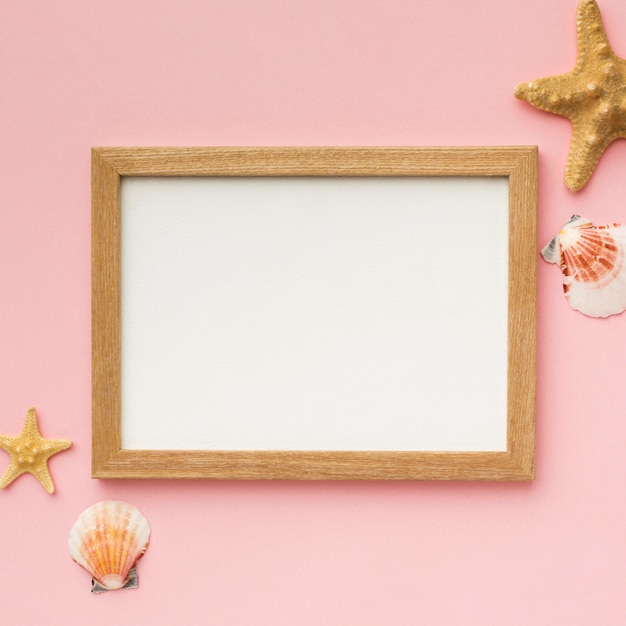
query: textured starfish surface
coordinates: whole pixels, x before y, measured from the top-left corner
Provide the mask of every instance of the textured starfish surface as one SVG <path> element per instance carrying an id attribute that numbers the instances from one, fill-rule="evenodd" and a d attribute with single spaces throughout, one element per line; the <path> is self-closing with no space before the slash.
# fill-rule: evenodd
<path id="1" fill-rule="evenodd" d="M 32 473 L 39 481 L 47 492 L 51 494 L 56 490 L 48 468 L 48 458 L 70 447 L 73 443 L 68 440 L 55 440 L 43 438 L 39 431 L 35 409 L 31 408 L 27 413 L 22 431 L 19 436 L 12 436 L 0 435 L 0 447 L 10 454 L 10 463 L 4 474 L 0 479 L 0 488 L 5 488 L 19 476 L 26 472 Z"/>
<path id="2" fill-rule="evenodd" d="M 596 0 L 580 0 L 577 11 L 577 26 L 578 52 L 576 66 L 571 72 L 556 76 L 538 79 L 515 87 L 515 96 L 542 110 L 567 117 L 572 123 L 572 136 L 565 174 L 565 184 L 571 191 L 578 191 L 587 183 L 604 151 L 612 141 L 620 137 L 626 137 L 626 60 L 617 57 L 609 44 Z"/>

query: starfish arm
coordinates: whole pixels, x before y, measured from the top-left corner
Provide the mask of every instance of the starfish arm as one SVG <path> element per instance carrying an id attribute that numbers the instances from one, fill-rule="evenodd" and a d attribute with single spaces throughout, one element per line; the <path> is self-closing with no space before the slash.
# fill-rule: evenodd
<path id="1" fill-rule="evenodd" d="M 37 417 L 35 409 L 32 408 L 28 410 L 23 427 L 22 434 L 27 435 L 32 438 L 42 438 L 38 426 Z"/>
<path id="2" fill-rule="evenodd" d="M 572 72 L 560 75 L 542 78 L 516 86 L 514 93 L 515 97 L 522 100 L 543 111 L 568 117 L 571 109 L 572 101 L 580 99 L 580 94 L 583 90 L 580 79 Z"/>
<path id="3" fill-rule="evenodd" d="M 578 4 L 577 15 L 577 41 L 578 51 L 576 69 L 575 71 L 581 71 L 590 59 L 595 63 L 597 58 L 604 58 L 608 59 L 614 55 L 607 37 L 602 20 L 599 8 L 595 0 L 583 0 Z"/>
<path id="4" fill-rule="evenodd" d="M 0 479 L 0 489 L 3 489 L 13 482 L 16 478 L 25 472 L 26 470 L 20 468 L 12 464 L 7 468 L 7 469 Z"/>
<path id="5" fill-rule="evenodd" d="M 599 160 L 607 146 L 613 141 L 615 137 L 609 136 L 600 136 L 586 133 L 584 128 L 580 128 L 578 124 L 573 123 L 572 128 L 572 138 L 565 171 L 565 182 L 567 187 L 572 191 L 578 191 L 583 188 L 591 176 Z"/>
<path id="6" fill-rule="evenodd" d="M 33 474 L 42 485 L 49 494 L 53 494 L 55 491 L 55 487 L 50 473 L 46 463 L 42 463 L 32 470 Z"/>
<path id="7" fill-rule="evenodd" d="M 0 435 L 0 448 L 4 450 L 9 453 L 13 452 L 15 445 L 15 437 L 8 436 L 4 435 Z"/>
<path id="8" fill-rule="evenodd" d="M 68 440 L 57 440 L 41 439 L 39 442 L 39 446 L 41 451 L 48 455 L 48 457 L 58 453 L 71 447 L 72 442 Z"/>

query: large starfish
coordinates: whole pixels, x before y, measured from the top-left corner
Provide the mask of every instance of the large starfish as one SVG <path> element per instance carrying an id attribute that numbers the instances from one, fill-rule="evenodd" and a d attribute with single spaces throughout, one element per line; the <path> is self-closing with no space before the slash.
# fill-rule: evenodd
<path id="1" fill-rule="evenodd" d="M 577 11 L 577 29 L 578 51 L 576 66 L 571 72 L 551 77 L 543 78 L 516 86 L 515 93 L 517 98 L 525 100 L 537 108 L 569 118 L 572 124 L 572 136 L 565 174 L 565 184 L 571 191 L 578 191 L 587 183 L 605 149 L 617 138 L 626 136 L 626 61 L 616 56 L 608 41 L 596 0 L 580 0 Z"/>
<path id="2" fill-rule="evenodd" d="M 19 436 L 12 436 L 0 435 L 0 447 L 10 454 L 10 463 L 4 474 L 0 479 L 0 488 L 4 488 L 25 472 L 30 472 L 37 478 L 47 492 L 51 494 L 55 491 L 54 483 L 48 469 L 48 458 L 70 447 L 73 443 L 68 440 L 55 440 L 43 438 L 39 431 L 35 409 L 31 408 L 27 413 L 22 431 Z"/>

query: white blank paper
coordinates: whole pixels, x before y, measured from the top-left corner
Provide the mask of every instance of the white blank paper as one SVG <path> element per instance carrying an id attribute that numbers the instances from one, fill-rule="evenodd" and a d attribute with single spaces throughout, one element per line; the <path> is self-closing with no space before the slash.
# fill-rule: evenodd
<path id="1" fill-rule="evenodd" d="M 242 178 L 124 178 L 122 184 L 122 339 L 122 444 L 125 449 L 342 450 L 397 450 L 498 451 L 506 449 L 508 234 L 508 181 L 504 178 Z"/>

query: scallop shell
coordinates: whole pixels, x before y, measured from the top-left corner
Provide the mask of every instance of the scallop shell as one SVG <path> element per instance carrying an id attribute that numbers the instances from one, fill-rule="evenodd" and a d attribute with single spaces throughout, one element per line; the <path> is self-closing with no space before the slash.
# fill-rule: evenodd
<path id="1" fill-rule="evenodd" d="M 626 226 L 619 224 L 609 224 L 595 227 L 589 220 L 574 214 L 563 228 L 542 250 L 542 255 L 545 260 L 559 265 L 563 273 L 563 285 L 565 294 L 572 308 L 592 317 L 604 317 L 620 313 L 626 309 L 626 268 L 624 251 L 626 247 Z"/>
<path id="2" fill-rule="evenodd" d="M 94 578 L 94 586 L 92 590 L 96 592 L 137 586 L 136 575 L 134 568 L 136 562 L 145 552 L 148 546 L 151 528 L 148 521 L 136 507 L 121 501 L 102 501 L 82 511 L 70 532 L 68 541 L 70 554 L 74 561 L 87 570 Z"/>

